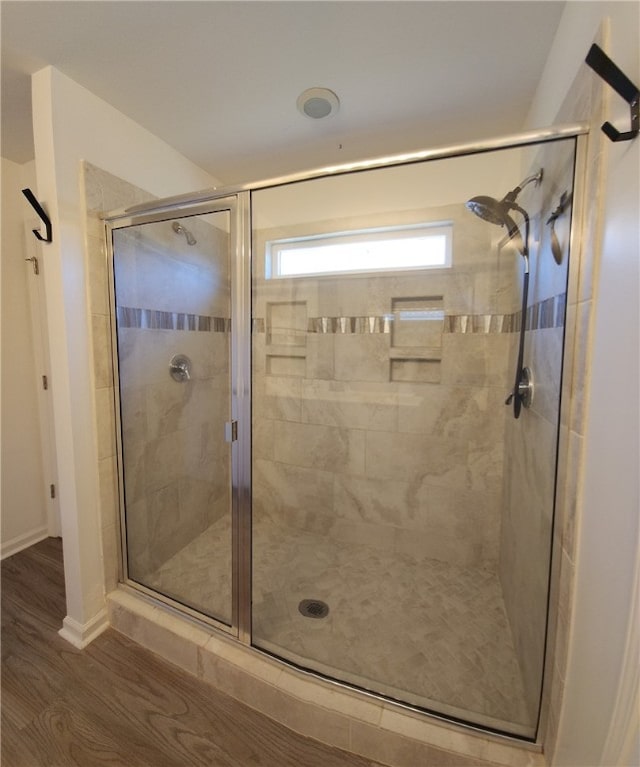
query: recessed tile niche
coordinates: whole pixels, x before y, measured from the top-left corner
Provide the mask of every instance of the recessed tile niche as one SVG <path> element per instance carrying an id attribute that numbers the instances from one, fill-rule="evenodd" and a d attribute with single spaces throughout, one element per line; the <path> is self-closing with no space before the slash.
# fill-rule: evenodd
<path id="1" fill-rule="evenodd" d="M 306 372 L 307 318 L 307 301 L 292 301 L 290 302 L 268 302 L 266 306 L 266 373 L 270 375 L 304 377 Z"/>
<path id="2" fill-rule="evenodd" d="M 391 335 L 390 362 L 390 381 L 426 383 L 437 383 L 441 381 L 442 336 L 444 325 L 444 304 L 442 295 L 393 298 L 391 308 L 393 319 Z"/>

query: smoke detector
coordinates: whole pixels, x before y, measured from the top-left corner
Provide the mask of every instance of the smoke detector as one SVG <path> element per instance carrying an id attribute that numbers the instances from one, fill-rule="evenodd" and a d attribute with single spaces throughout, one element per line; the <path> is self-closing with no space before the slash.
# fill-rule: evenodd
<path id="1" fill-rule="evenodd" d="M 336 94 L 327 88 L 317 87 L 306 89 L 301 93 L 297 100 L 297 107 L 301 114 L 312 119 L 322 119 L 335 114 L 339 111 L 340 102 Z"/>

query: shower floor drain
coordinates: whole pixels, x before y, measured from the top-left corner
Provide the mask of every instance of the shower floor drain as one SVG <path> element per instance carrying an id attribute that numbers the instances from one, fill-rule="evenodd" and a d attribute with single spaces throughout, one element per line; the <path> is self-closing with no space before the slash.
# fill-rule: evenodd
<path id="1" fill-rule="evenodd" d="M 310 599 L 304 599 L 299 603 L 298 608 L 299 611 L 303 616 L 313 618 L 320 619 L 326 617 L 329 612 L 329 606 L 324 602 L 320 600 Z"/>

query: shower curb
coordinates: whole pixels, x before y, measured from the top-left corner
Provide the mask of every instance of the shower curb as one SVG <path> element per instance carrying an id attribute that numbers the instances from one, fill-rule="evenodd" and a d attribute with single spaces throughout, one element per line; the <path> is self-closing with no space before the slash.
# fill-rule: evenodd
<path id="1" fill-rule="evenodd" d="M 418 764 L 454 765 L 460 767 L 545 767 L 546 763 L 540 746 L 479 733 L 431 718 L 387 701 L 332 683 L 290 666 L 228 637 L 222 632 L 191 620 L 125 586 L 121 586 L 107 596 L 108 619 L 111 627 L 173 664 L 294 731 L 340 749 L 395 767 L 414 767 Z"/>

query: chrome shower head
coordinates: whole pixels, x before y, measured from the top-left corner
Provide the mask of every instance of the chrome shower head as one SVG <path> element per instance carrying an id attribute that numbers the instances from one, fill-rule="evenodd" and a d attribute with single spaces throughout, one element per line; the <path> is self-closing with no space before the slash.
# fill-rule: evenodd
<path id="1" fill-rule="evenodd" d="M 503 203 L 491 197 L 481 195 L 471 199 L 466 203 L 466 207 L 472 212 L 483 220 L 496 225 L 505 226 L 505 216 L 509 216 L 507 210 Z"/>
<path id="2" fill-rule="evenodd" d="M 517 198 L 522 190 L 530 183 L 540 184 L 543 176 L 543 168 L 536 174 L 529 176 L 516 187 L 508 193 L 499 201 L 489 196 L 482 195 L 471 198 L 465 205 L 468 209 L 483 220 L 493 224 L 506 227 L 509 233 L 510 238 L 514 240 L 517 248 L 526 259 L 528 255 L 528 232 L 529 218 L 527 212 L 516 203 Z M 518 227 L 510 213 L 511 209 L 517 211 L 524 217 L 527 228 L 527 236 L 524 244 Z"/>
<path id="3" fill-rule="evenodd" d="M 173 231 L 179 234 L 183 234 L 187 241 L 188 245 L 192 246 L 196 244 L 197 242 L 196 238 L 193 235 L 186 227 L 177 221 L 174 221 L 172 225 Z"/>

